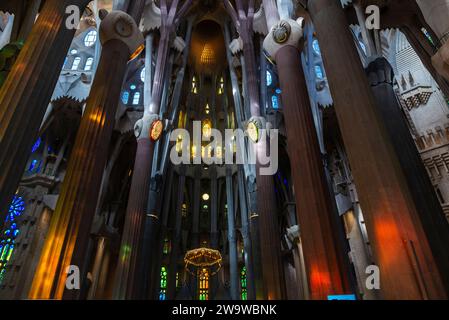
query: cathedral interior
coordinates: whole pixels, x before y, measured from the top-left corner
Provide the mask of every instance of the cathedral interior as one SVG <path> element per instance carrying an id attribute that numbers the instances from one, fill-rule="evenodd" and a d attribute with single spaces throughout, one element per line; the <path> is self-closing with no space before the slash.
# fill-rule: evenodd
<path id="1" fill-rule="evenodd" d="M 3 0 L 0 4 L 0 257 L 0 299 L 137 300 L 447 300 L 449 295 L 449 68 L 449 0 Z M 241 130 L 247 136 L 220 140 L 216 134 Z M 254 153 L 255 162 L 237 161 L 239 150 Z M 199 132 L 203 139 L 187 138 L 182 134 L 194 135 Z M 263 174 L 269 165 L 274 165 L 274 172 Z M 272 160 L 268 165 L 262 160 L 269 154 Z M 172 161 L 181 155 L 185 161 Z"/>

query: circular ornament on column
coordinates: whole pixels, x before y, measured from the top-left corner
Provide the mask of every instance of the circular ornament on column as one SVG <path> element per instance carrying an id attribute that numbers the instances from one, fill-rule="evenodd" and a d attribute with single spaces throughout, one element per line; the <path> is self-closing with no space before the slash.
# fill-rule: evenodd
<path id="1" fill-rule="evenodd" d="M 120 16 L 117 20 L 115 24 L 115 29 L 118 34 L 123 37 L 129 37 L 132 35 L 133 31 L 133 22 L 130 17 L 131 16 Z"/>
<path id="2" fill-rule="evenodd" d="M 272 35 L 275 42 L 281 44 L 281 43 L 285 43 L 288 39 L 291 33 L 291 27 L 289 23 L 287 21 L 281 20 L 278 24 L 274 25 L 272 29 Z"/>
<path id="3" fill-rule="evenodd" d="M 262 127 L 262 123 L 261 123 L 260 119 L 253 117 L 248 121 L 246 130 L 249 138 L 255 143 L 258 143 L 260 139 L 260 131 Z"/>
<path id="4" fill-rule="evenodd" d="M 150 132 L 149 132 L 151 140 L 156 141 L 161 137 L 163 130 L 163 124 L 161 120 L 159 119 L 153 122 L 150 128 Z"/>

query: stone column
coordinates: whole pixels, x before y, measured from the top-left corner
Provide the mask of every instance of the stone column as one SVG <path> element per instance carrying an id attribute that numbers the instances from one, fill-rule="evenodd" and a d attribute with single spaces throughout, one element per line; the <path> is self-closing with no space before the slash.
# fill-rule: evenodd
<path id="1" fill-rule="evenodd" d="M 36 17 L 38 13 L 39 9 L 41 5 L 41 0 L 31 0 L 33 1 L 29 1 L 26 13 L 18 36 L 18 40 L 22 40 L 25 41 L 30 33 L 33 26 L 36 20 Z"/>
<path id="2" fill-rule="evenodd" d="M 162 95 L 166 83 L 165 78 L 168 67 L 168 58 L 172 40 L 172 36 L 177 26 L 178 20 L 191 0 L 186 0 L 178 11 L 179 0 L 175 0 L 171 3 L 169 12 L 161 9 L 161 20 L 162 20 L 156 65 L 153 82 L 149 82 L 152 86 L 152 96 L 150 105 L 145 107 L 143 118 L 136 122 L 135 130 L 137 141 L 137 152 L 128 201 L 121 247 L 122 254 L 128 252 L 125 259 L 119 259 L 115 296 L 121 299 L 138 296 L 142 284 L 139 280 L 139 271 L 142 260 L 142 241 L 144 237 L 145 213 L 148 206 L 148 196 L 150 187 L 151 169 L 153 162 L 155 143 L 149 133 L 154 123 L 159 120 L 159 113 L 161 109 Z M 158 216 L 152 212 L 146 212 L 147 215 Z M 166 2 L 162 0 L 163 6 L 167 9 Z"/>
<path id="3" fill-rule="evenodd" d="M 104 258 L 105 250 L 107 243 L 107 239 L 103 236 L 101 236 L 94 240 L 96 240 L 96 252 L 94 262 L 92 269 L 92 284 L 90 288 L 89 287 L 88 299 L 93 299 L 95 298 L 98 287 L 100 280 L 100 275 Z"/>
<path id="4" fill-rule="evenodd" d="M 145 205 L 148 197 L 148 193 L 150 186 L 151 171 L 149 168 L 152 162 L 152 157 L 149 159 L 148 155 L 153 155 L 155 143 L 149 138 L 150 129 L 153 123 L 159 119 L 157 115 L 146 116 L 137 122 L 135 128 L 135 132 L 137 140 L 137 150 L 133 172 L 130 192 L 129 194 L 126 218 L 124 226 L 117 269 L 115 289 L 115 299 L 137 298 L 139 294 L 141 284 L 138 280 L 140 273 L 136 271 L 140 262 L 143 245 L 144 234 L 143 229 L 145 225 Z M 148 211 L 147 216 L 151 219 L 158 219 L 158 216 Z"/>
<path id="5" fill-rule="evenodd" d="M 254 269 L 253 252 L 251 238 L 250 226 L 248 213 L 247 198 L 245 186 L 245 182 L 243 168 L 241 165 L 239 165 L 237 174 L 238 184 L 238 190 L 239 204 L 241 219 L 241 231 L 243 239 L 244 251 L 244 260 L 246 268 L 247 280 L 247 286 L 248 300 L 254 300 L 256 297 L 254 274 Z"/>
<path id="6" fill-rule="evenodd" d="M 438 266 L 445 287 L 449 289 L 449 252 L 446 245 L 449 244 L 449 227 L 443 211 L 435 192 L 424 165 L 413 140 L 393 87 L 394 76 L 392 68 L 385 58 L 378 58 L 367 66 L 367 73 L 373 92 L 375 98 L 377 102 L 378 110 L 384 122 L 401 165 L 421 222 Z"/>
<path id="7" fill-rule="evenodd" d="M 283 281 L 279 281 L 279 277 L 283 280 L 283 272 L 281 257 L 280 230 L 278 224 L 277 207 L 274 192 L 274 186 L 273 175 L 267 175 L 261 174 L 261 160 L 269 149 L 269 142 L 266 136 L 248 147 L 254 148 L 257 162 L 251 178 L 250 207 L 253 219 L 252 224 L 255 228 L 259 223 L 260 239 L 260 253 L 265 294 L 270 299 L 282 299 L 284 291 L 283 286 Z M 236 27 L 240 38 L 232 42 L 241 44 L 241 49 L 244 59 L 243 71 L 245 76 L 244 81 L 246 90 L 245 94 L 249 103 L 247 104 L 251 117 L 250 122 L 255 122 L 262 130 L 265 122 L 260 109 L 260 96 L 258 82 L 258 77 L 253 38 L 254 1 L 245 6 L 242 0 L 235 0 L 236 10 L 228 0 L 224 0 L 224 5 Z M 259 258 L 259 254 L 255 254 L 253 258 Z M 256 273 L 256 283 L 258 282 Z"/>
<path id="8" fill-rule="evenodd" d="M 66 269 L 69 265 L 75 265 L 79 267 L 83 284 L 86 271 L 85 258 L 92 221 L 94 215 L 103 172 L 107 157 L 110 139 L 112 133 L 116 108 L 120 95 L 122 84 L 127 68 L 127 63 L 130 57 L 143 43 L 143 38 L 135 22 L 124 12 L 114 11 L 106 15 L 102 11 L 103 21 L 100 28 L 100 35 L 103 48 L 98 69 L 76 139 L 57 205 L 52 217 L 51 224 L 40 260 L 29 295 L 33 299 L 62 298 L 64 292 L 64 298 L 77 298 L 80 290 L 65 291 Z"/>
<path id="9" fill-rule="evenodd" d="M 16 190 L 25 168 L 32 146 L 36 139 L 40 125 L 48 105 L 69 47 L 74 36 L 75 30 L 70 30 L 65 27 L 66 9 L 67 5 L 77 5 L 82 12 L 90 0 L 48 0 L 42 10 L 37 21 L 33 27 L 32 31 L 0 91 L 0 173 L 0 221 L 4 220 L 10 202 Z"/>
<path id="10" fill-rule="evenodd" d="M 410 299 L 445 298 L 446 295 L 441 287 L 441 279 L 436 269 L 435 260 L 431 253 L 414 205 L 398 160 L 382 120 L 377 112 L 376 103 L 361 63 L 340 2 L 332 0 L 315 0 L 310 2 L 308 8 L 316 29 L 332 95 L 335 103 L 335 109 L 365 217 L 369 236 L 373 250 L 374 262 L 380 267 L 382 299 Z"/>
<path id="11" fill-rule="evenodd" d="M 167 298 L 174 301 L 176 294 L 176 276 L 181 243 L 182 229 L 182 205 L 184 201 L 184 192 L 186 180 L 185 171 L 186 168 L 183 165 L 180 169 L 180 173 L 177 194 L 177 201 L 175 217 L 175 228 L 173 234 L 171 247 L 169 267 L 168 269 Z"/>
<path id="12" fill-rule="evenodd" d="M 234 201 L 232 169 L 228 166 L 226 169 L 226 192 L 227 214 L 228 239 L 229 247 L 228 257 L 229 262 L 230 278 L 230 294 L 232 300 L 239 300 L 239 278 L 238 261 L 237 242 L 235 222 L 235 216 L 234 218 L 235 210 L 235 205 Z"/>
<path id="13" fill-rule="evenodd" d="M 192 239 L 191 248 L 198 248 L 200 245 L 199 233 L 200 221 L 200 213 L 201 183 L 201 174 L 202 166 L 196 164 L 194 171 L 193 199 L 193 205 L 192 228 Z"/>
<path id="14" fill-rule="evenodd" d="M 296 202 L 296 210 L 300 227 L 309 285 L 311 299 L 327 299 L 327 295 L 350 293 L 351 291 L 347 275 L 349 271 L 348 264 L 341 263 L 345 253 L 338 239 L 331 215 L 338 214 L 333 211 L 326 179 L 316 130 L 302 66 L 299 43 L 303 35 L 301 26 L 295 20 L 282 20 L 273 27 L 264 42 L 264 46 L 272 58 L 276 61 L 282 95 L 284 118 L 288 140 L 287 144 L 291 163 L 294 164 L 292 171 Z"/>
<path id="15" fill-rule="evenodd" d="M 218 187 L 217 170 L 215 165 L 211 165 L 209 171 L 210 169 L 210 174 L 211 194 L 210 198 L 211 222 L 210 236 L 211 248 L 216 249 L 218 248 L 219 235 L 218 232 Z"/>

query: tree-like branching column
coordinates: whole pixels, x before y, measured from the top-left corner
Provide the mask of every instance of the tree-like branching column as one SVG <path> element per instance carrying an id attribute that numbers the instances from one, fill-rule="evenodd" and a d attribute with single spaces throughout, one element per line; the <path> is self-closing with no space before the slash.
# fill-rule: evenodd
<path id="1" fill-rule="evenodd" d="M 137 150 L 125 220 L 117 272 L 114 295 L 116 299 L 139 298 L 145 293 L 141 292 L 142 285 L 139 281 L 139 266 L 143 263 L 140 258 L 142 251 L 142 244 L 146 214 L 152 214 L 156 219 L 158 214 L 146 212 L 150 184 L 151 168 L 153 161 L 154 142 L 150 137 L 149 132 L 154 123 L 159 120 L 159 114 L 161 103 L 169 52 L 178 24 L 191 6 L 192 0 L 185 0 L 181 5 L 180 0 L 174 0 L 170 3 L 165 0 L 160 0 L 160 37 L 154 79 L 152 85 L 152 98 L 149 106 L 145 106 L 144 115 L 136 124 L 135 131 L 137 142 Z"/>
<path id="2" fill-rule="evenodd" d="M 281 249 L 275 197 L 273 176 L 260 175 L 260 161 L 269 149 L 269 139 L 262 138 L 254 146 L 257 160 L 256 171 L 256 177 L 250 178 L 250 198 L 252 229 L 259 228 L 260 238 L 260 252 L 256 248 L 259 244 L 253 244 L 253 257 L 255 266 L 262 266 L 263 283 L 261 283 L 261 275 L 259 270 L 255 270 L 256 292 L 257 298 L 281 299 L 284 295 L 279 278 L 283 279 L 283 269 L 280 255 Z M 253 26 L 255 11 L 255 0 L 250 0 L 245 3 L 241 0 L 235 0 L 236 8 L 233 7 L 229 0 L 224 0 L 224 5 L 234 24 L 240 37 L 242 44 L 243 55 L 245 59 L 245 70 L 251 116 L 254 122 L 265 123 L 261 116 L 259 96 L 258 75 L 255 56 L 253 38 Z M 235 275 L 239 272 L 234 269 Z M 231 277 L 234 270 L 231 270 Z"/>

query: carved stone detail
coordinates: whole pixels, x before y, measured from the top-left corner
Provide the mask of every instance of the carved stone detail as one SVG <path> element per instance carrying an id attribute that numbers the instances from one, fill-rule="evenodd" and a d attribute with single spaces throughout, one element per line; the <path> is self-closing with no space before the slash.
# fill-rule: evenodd
<path id="1" fill-rule="evenodd" d="M 280 20 L 276 25 L 275 24 L 272 28 L 270 32 L 266 38 L 265 38 L 263 46 L 270 56 L 275 59 L 276 54 L 279 50 L 281 48 L 285 46 L 293 46 L 299 48 L 300 46 L 300 41 L 303 36 L 303 30 L 302 21 L 297 22 L 297 21 L 290 19 Z"/>

